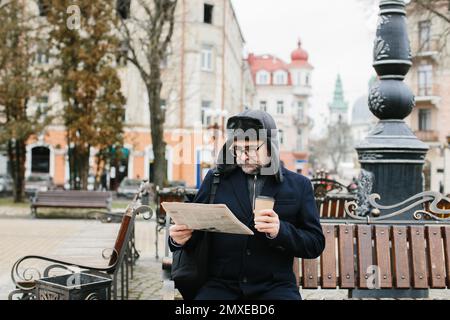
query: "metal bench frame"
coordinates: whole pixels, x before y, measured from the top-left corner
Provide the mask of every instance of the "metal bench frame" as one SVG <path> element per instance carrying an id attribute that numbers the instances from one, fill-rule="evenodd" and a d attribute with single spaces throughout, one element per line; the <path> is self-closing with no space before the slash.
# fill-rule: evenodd
<path id="1" fill-rule="evenodd" d="M 145 219 L 150 219 L 153 213 L 152 209 L 148 205 L 144 205 L 140 202 L 142 198 L 149 194 L 150 186 L 145 180 L 141 185 L 133 200 L 127 207 L 122 217 L 122 221 L 116 239 L 115 244 L 113 249 L 105 249 L 102 254 L 104 259 L 109 259 L 108 265 L 100 268 L 67 261 L 59 260 L 43 256 L 34 256 L 36 255 L 25 256 L 16 261 L 13 266 L 11 272 L 11 277 L 16 289 L 9 294 L 9 299 L 32 300 L 38 299 L 36 292 L 36 285 L 35 280 L 45 277 L 52 276 L 52 271 L 57 270 L 69 273 L 82 272 L 112 278 L 112 287 L 109 298 L 116 300 L 119 298 L 120 300 L 128 299 L 129 283 L 129 279 L 133 279 L 133 269 L 135 262 L 139 255 L 135 247 L 134 227 L 135 219 L 137 214 L 144 214 Z M 43 271 L 39 270 L 22 267 L 23 263 L 32 259 L 47 262 L 48 264 Z M 107 255 L 108 250 L 113 253 Z"/>

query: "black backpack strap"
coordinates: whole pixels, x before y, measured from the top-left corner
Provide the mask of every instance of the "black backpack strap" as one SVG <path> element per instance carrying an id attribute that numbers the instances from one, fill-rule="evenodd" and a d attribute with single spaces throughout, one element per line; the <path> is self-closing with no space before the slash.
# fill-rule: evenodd
<path id="1" fill-rule="evenodd" d="M 214 203 L 214 201 L 218 186 L 220 182 L 220 174 L 218 170 L 216 168 L 213 172 L 213 178 L 210 195 L 209 202 L 210 204 Z"/>

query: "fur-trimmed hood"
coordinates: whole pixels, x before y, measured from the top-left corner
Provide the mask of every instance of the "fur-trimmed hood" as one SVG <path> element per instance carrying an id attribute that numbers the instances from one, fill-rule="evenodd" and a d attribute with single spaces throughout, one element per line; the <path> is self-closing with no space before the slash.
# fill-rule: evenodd
<path id="1" fill-rule="evenodd" d="M 225 175 L 233 171 L 237 168 L 236 160 L 230 149 L 236 137 L 247 137 L 250 139 L 257 139 L 265 141 L 269 151 L 271 158 L 270 166 L 261 168 L 261 175 L 270 175 L 274 176 L 277 182 L 281 182 L 283 178 L 281 170 L 280 152 L 279 145 L 279 136 L 275 121 L 269 113 L 258 110 L 248 110 L 230 118 L 227 122 L 227 138 L 225 143 L 219 153 L 217 161 L 217 168 L 219 172 Z"/>

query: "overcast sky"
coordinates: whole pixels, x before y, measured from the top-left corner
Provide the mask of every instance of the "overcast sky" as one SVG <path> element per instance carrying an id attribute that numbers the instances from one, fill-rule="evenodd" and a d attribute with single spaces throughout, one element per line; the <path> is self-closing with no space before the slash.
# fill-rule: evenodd
<path id="1" fill-rule="evenodd" d="M 372 51 L 377 19 L 378 9 L 364 0 L 232 0 L 246 42 L 247 52 L 258 54 L 271 53 L 289 62 L 291 53 L 296 47 L 298 37 L 302 40 L 303 48 L 309 52 L 311 64 L 315 67 L 313 75 L 313 94 L 310 113 L 316 124 L 314 134 L 320 133 L 323 126 L 323 118 L 327 116 L 328 104 L 332 99 L 336 77 L 339 72 L 342 78 L 346 99 L 349 103 L 350 110 L 357 98 L 367 93 L 369 78 L 376 73 L 372 67 Z"/>

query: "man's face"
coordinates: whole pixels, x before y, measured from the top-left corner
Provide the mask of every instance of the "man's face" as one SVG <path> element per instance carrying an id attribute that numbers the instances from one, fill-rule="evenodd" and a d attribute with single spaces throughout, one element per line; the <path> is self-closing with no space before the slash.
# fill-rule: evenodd
<path id="1" fill-rule="evenodd" d="M 233 143 L 232 149 L 235 154 L 237 163 L 242 169 L 246 174 L 253 174 L 257 173 L 262 166 L 269 164 L 270 160 L 267 149 L 267 144 L 263 141 L 250 141 L 238 140 Z"/>

